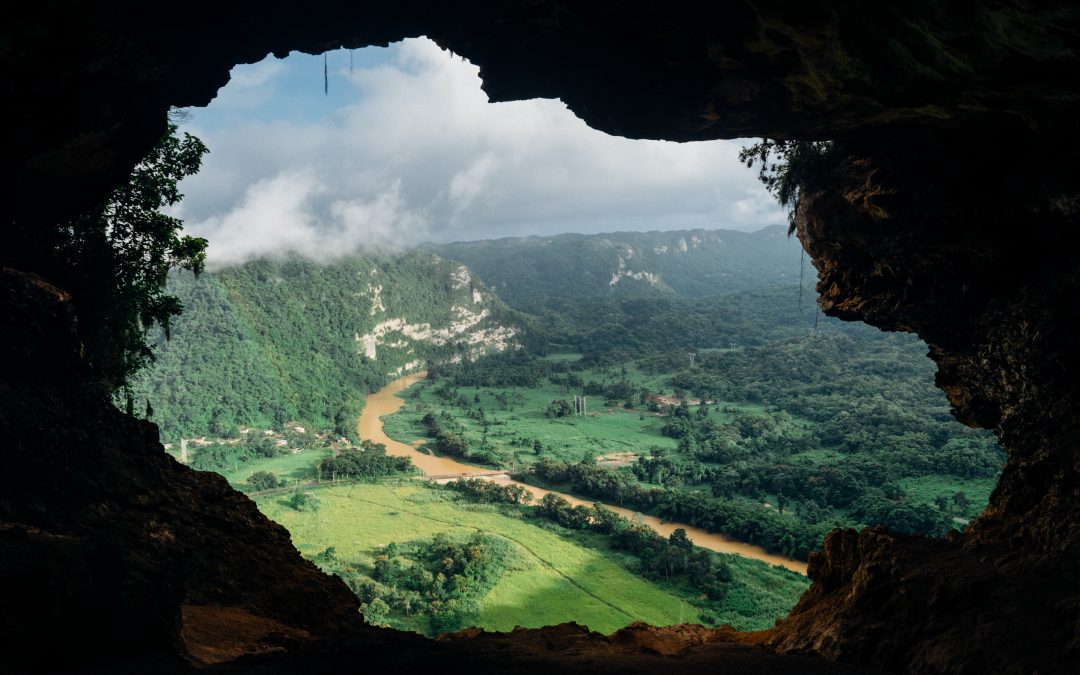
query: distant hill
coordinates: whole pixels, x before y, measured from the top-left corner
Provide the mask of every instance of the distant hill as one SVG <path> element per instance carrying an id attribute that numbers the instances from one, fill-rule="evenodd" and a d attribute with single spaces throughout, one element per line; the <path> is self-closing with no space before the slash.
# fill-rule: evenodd
<path id="1" fill-rule="evenodd" d="M 172 276 L 169 290 L 183 300 L 186 311 L 174 321 L 171 341 L 160 337 L 156 343 L 157 362 L 133 385 L 138 398 L 151 400 L 165 439 L 227 433 L 243 423 L 275 428 L 292 419 L 347 434 L 366 393 L 383 386 L 388 379 L 423 368 L 428 361 L 451 362 L 520 346 L 526 338 L 527 318 L 509 309 L 464 266 L 429 253 L 416 251 L 396 256 L 353 256 L 328 265 L 303 260 L 273 261 L 261 260 L 196 278 L 187 273 Z"/>
<path id="2" fill-rule="evenodd" d="M 769 286 L 798 284 L 801 251 L 797 241 L 787 236 L 785 226 L 772 226 L 753 233 L 724 230 L 693 230 L 658 232 L 621 232 L 592 235 L 569 234 L 547 237 L 507 238 L 483 241 L 424 245 L 427 250 L 461 262 L 474 271 L 511 306 L 533 311 L 558 299 L 593 299 L 605 297 L 626 299 L 667 297 L 698 298 L 739 293 Z"/>
<path id="3" fill-rule="evenodd" d="M 801 307 L 797 291 L 800 248 L 779 226 L 752 233 L 704 230 L 517 238 L 427 246 L 397 255 L 359 254 L 326 265 L 299 259 L 280 261 L 259 260 L 196 278 L 187 273 L 172 276 L 169 288 L 185 303 L 185 313 L 174 321 L 171 340 L 157 339 L 157 363 L 133 384 L 138 400 L 149 399 L 165 439 L 232 432 L 241 424 L 277 428 L 291 419 L 349 434 L 365 393 L 381 387 L 390 378 L 423 368 L 428 362 L 447 363 L 513 348 L 595 350 L 725 346 L 759 342 L 774 330 L 813 325 L 813 269 L 807 266 L 806 301 Z"/>

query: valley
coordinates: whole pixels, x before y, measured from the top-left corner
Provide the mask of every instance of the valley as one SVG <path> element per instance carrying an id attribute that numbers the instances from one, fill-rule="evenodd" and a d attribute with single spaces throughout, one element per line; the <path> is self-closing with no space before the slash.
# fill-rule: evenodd
<path id="1" fill-rule="evenodd" d="M 559 527 L 506 505 L 464 503 L 443 486 L 413 479 L 341 484 L 332 480 L 314 485 L 315 464 L 327 454 L 310 451 L 289 456 L 287 464 L 272 457 L 250 463 L 247 472 L 286 470 L 278 476 L 291 477 L 318 508 L 297 508 L 289 500 L 290 489 L 252 492 L 261 510 L 288 529 L 299 549 L 327 570 L 370 580 L 381 551 L 429 536 L 485 533 L 511 541 L 520 549 L 519 558 L 480 600 L 477 606 L 451 624 L 432 624 L 434 615 L 420 606 L 406 613 L 394 601 L 379 604 L 365 615 L 374 622 L 429 634 L 470 625 L 497 631 L 574 621 L 600 632 L 610 632 L 642 619 L 656 625 L 692 622 L 735 625 L 747 630 L 764 628 L 790 607 L 806 585 L 804 564 L 721 536 L 605 504 L 604 508 L 667 539 L 681 528 L 695 545 L 720 553 L 733 578 L 722 602 L 702 604 L 691 589 L 667 579 L 646 579 L 634 573 L 635 561 L 595 534 Z M 397 395 L 423 380 L 424 372 L 397 379 L 368 398 L 357 428 L 361 440 L 385 445 L 387 454 L 408 457 L 425 475 L 477 475 L 483 468 L 424 453 L 385 434 L 382 416 L 393 416 L 406 402 Z M 547 494 L 558 495 L 574 506 L 591 507 L 592 502 L 504 479 L 494 479 L 501 485 L 521 485 L 537 503 Z M 235 474 L 226 474 L 242 488 L 244 480 Z"/>
<path id="2" fill-rule="evenodd" d="M 573 620 L 603 633 L 636 620 L 764 628 L 787 613 L 806 586 L 805 561 L 832 528 L 880 525 L 903 532 L 939 537 L 981 512 L 1005 457 L 992 437 L 953 422 L 918 339 L 821 317 L 801 289 L 798 250 L 774 228 L 757 233 L 643 233 L 453 244 L 431 251 L 346 259 L 330 265 L 259 261 L 175 286 L 189 306 L 171 341 L 160 340 L 159 362 L 136 388 L 153 405 L 165 436 L 198 439 L 188 460 L 194 468 L 218 471 L 255 497 L 261 510 L 288 528 L 301 553 L 354 588 L 369 622 L 432 634 L 473 625 L 495 630 Z M 442 573 L 434 561 L 440 556 L 454 563 Z M 469 268 L 441 255 L 469 260 Z"/>

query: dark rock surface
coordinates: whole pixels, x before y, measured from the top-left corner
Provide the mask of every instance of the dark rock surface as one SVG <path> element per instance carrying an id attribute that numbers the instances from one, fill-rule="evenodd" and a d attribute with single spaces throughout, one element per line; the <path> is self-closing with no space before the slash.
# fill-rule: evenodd
<path id="1" fill-rule="evenodd" d="M 4 667 L 16 672 L 112 659 L 123 653 L 176 651 L 180 641 L 182 605 L 227 605 L 319 635 L 333 634 L 358 621 L 357 601 L 339 579 L 326 576 L 298 555 L 283 527 L 268 521 L 248 498 L 236 492 L 217 474 L 192 471 L 174 461 L 160 446 L 156 426 L 124 415 L 110 403 L 80 358 L 80 345 L 66 294 L 31 276 L 0 269 L 0 355 L 5 369 L 0 383 L 0 543 L 0 651 Z"/>
<path id="2" fill-rule="evenodd" d="M 314 654 L 292 653 L 257 667 L 298 670 L 301 657 L 336 667 L 355 658 L 359 644 L 409 645 L 414 659 L 489 659 L 503 649 L 534 669 L 601 663 L 633 672 L 658 662 L 705 668 L 737 653 L 764 667 L 771 653 L 741 641 L 903 672 L 1074 672 L 1080 660 L 1080 407 L 1080 354 L 1075 347 L 1080 267 L 1080 10 L 1074 2 L 778 2 L 688 3 L 532 2 L 260 3 L 110 4 L 81 2 L 22 4 L 8 12 L 0 32 L 0 73 L 7 93 L 0 114 L 4 153 L 0 182 L 6 232 L 0 265 L 33 270 L 36 231 L 102 197 L 163 132 L 168 106 L 205 104 L 226 81 L 230 66 L 274 53 L 365 46 L 425 33 L 478 65 L 493 100 L 558 96 L 593 127 L 628 136 L 686 140 L 753 135 L 834 140 L 835 181 L 808 196 L 798 217 L 798 234 L 820 272 L 821 305 L 829 314 L 922 335 L 939 367 L 938 380 L 962 421 L 996 430 L 1010 454 L 1007 467 L 986 513 L 962 536 L 936 542 L 879 532 L 834 533 L 812 565 L 813 586 L 789 618 L 769 634 L 701 642 L 675 658 L 608 651 L 615 642 L 556 629 L 500 637 L 460 636 L 458 649 L 390 634 L 352 634 Z M 218 478 L 186 471 L 159 453 L 154 429 L 113 411 L 85 375 L 62 293 L 24 275 L 4 273 L 0 306 L 0 448 L 11 467 L 0 477 L 0 545 L 8 605 L 0 641 L 57 659 L 57 634 L 74 635 L 83 658 L 175 651 L 182 604 L 231 607 L 320 637 L 354 619 L 348 594 L 301 561 L 284 536 Z M 648 644 L 671 639 L 659 630 Z"/>
<path id="3" fill-rule="evenodd" d="M 808 649 L 836 658 L 899 670 L 989 672 L 997 669 L 1064 673 L 1080 662 L 1080 460 L 1077 449 L 1079 351 L 1075 349 L 1074 327 L 1080 325 L 1078 237 L 1080 218 L 1076 169 L 1069 164 L 1079 149 L 1075 130 L 1053 135 L 988 123 L 979 133 L 918 130 L 885 138 L 868 135 L 837 145 L 848 158 L 835 185 L 807 197 L 797 218 L 798 234 L 819 270 L 820 302 L 827 313 L 893 330 L 918 332 L 939 367 L 937 379 L 961 421 L 995 430 L 1008 452 L 1008 462 L 986 512 L 962 535 L 938 542 L 875 533 L 835 533 L 810 570 L 816 582 L 771 640 L 781 650 Z"/>

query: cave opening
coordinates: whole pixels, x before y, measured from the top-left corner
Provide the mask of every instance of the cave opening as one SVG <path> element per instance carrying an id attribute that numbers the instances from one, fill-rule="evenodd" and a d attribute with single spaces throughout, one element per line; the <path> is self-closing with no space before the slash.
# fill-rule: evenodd
<path id="1" fill-rule="evenodd" d="M 679 398 L 714 406 L 724 432 L 740 435 L 746 446 L 724 454 L 712 425 L 675 437 L 653 432 L 594 458 L 650 486 L 702 493 L 793 519 L 813 532 L 760 535 L 752 518 L 741 526 L 675 510 L 642 514 L 607 495 L 564 484 L 568 506 L 598 503 L 669 538 L 677 528 L 707 550 L 746 556 L 805 575 L 805 559 L 832 527 L 878 525 L 897 531 L 941 537 L 965 526 L 984 508 L 1005 457 L 990 432 L 973 433 L 952 420 L 920 340 L 821 317 L 814 301 L 816 276 L 795 240 L 782 238 L 785 217 L 736 158 L 734 148 L 753 141 L 712 142 L 704 152 L 680 152 L 673 144 L 614 139 L 588 129 L 556 101 L 488 104 L 475 67 L 423 39 L 385 47 L 276 58 L 236 67 L 209 107 L 178 111 L 179 130 L 202 138 L 212 150 L 202 170 L 180 184 L 187 197 L 173 211 L 194 235 L 207 237 L 210 280 L 175 280 L 189 309 L 156 344 L 161 360 L 135 386 L 135 398 L 151 402 L 168 452 L 190 466 L 223 474 L 235 488 L 253 493 L 262 511 L 288 529 L 303 556 L 348 582 L 369 621 L 430 634 L 477 626 L 493 631 L 574 621 L 607 634 L 631 621 L 765 628 L 785 616 L 806 584 L 778 575 L 753 587 L 727 580 L 742 604 L 765 606 L 764 612 L 652 597 L 672 607 L 662 612 L 627 611 L 585 588 L 586 600 L 614 607 L 614 620 L 551 588 L 509 606 L 498 587 L 486 593 L 492 616 L 475 609 L 464 619 L 428 612 L 437 593 L 408 577 L 435 551 L 455 543 L 416 536 L 395 541 L 375 526 L 360 537 L 345 534 L 351 522 L 376 515 L 355 509 L 359 502 L 377 507 L 380 519 L 409 521 L 415 535 L 440 519 L 396 495 L 342 487 L 336 470 L 320 470 L 326 447 L 335 456 L 355 440 L 349 410 L 325 411 L 268 401 L 240 405 L 243 392 L 220 382 L 222 370 L 259 371 L 257 362 L 227 363 L 207 375 L 191 374 L 192 341 L 205 351 L 226 350 L 202 324 L 216 302 L 249 323 L 287 322 L 326 326 L 325 313 L 311 308 L 326 297 L 326 288 L 302 286 L 329 266 L 377 324 L 351 328 L 356 355 L 370 370 L 359 386 L 370 392 L 364 411 L 385 394 L 381 384 L 410 374 L 525 346 L 511 341 L 493 350 L 444 349 L 417 356 L 414 339 L 422 321 L 396 325 L 406 295 L 382 278 L 419 273 L 402 261 L 405 250 L 457 243 L 456 255 L 478 255 L 461 247 L 490 236 L 525 235 L 555 243 L 568 231 L 620 247 L 599 274 L 610 292 L 632 285 L 667 286 L 662 274 L 630 262 L 643 248 L 619 242 L 611 230 L 673 231 L 671 251 L 697 249 L 718 225 L 752 230 L 763 223 L 784 252 L 748 252 L 755 281 L 736 268 L 687 281 L 721 289 L 676 307 L 675 333 L 698 311 L 716 322 L 718 297 L 758 292 L 757 302 L 774 303 L 783 336 L 743 326 L 638 348 L 637 358 L 600 358 L 581 374 L 625 386 L 627 371 L 660 386 L 655 394 L 641 387 L 597 407 L 608 411 L 626 406 L 669 418 Z M 380 415 L 400 408 L 399 398 L 386 396 L 387 409 L 358 425 L 361 437 L 409 457 L 427 475 L 511 475 L 533 464 L 532 448 L 500 455 L 426 456 L 416 451 L 416 418 L 436 409 L 431 388 L 405 395 L 414 427 L 395 422 L 396 435 L 385 433 Z M 598 345 L 579 336 L 554 335 L 536 354 L 564 367 Z M 482 283 L 463 272 L 471 294 L 517 291 L 505 271 L 488 263 Z M 662 351 L 690 363 L 659 378 L 641 370 Z M 332 398 L 285 379 L 268 388 L 270 397 Z M 519 541 L 496 532 L 524 555 L 580 587 L 580 581 Z M 503 391 L 473 382 L 458 394 L 497 406 Z M 752 373 L 730 381 L 724 399 L 707 378 L 735 367 Z M 791 392 L 774 375 L 753 382 L 753 369 L 792 369 Z M 633 305 L 641 289 L 619 300 L 636 313 L 655 311 L 660 305 Z M 269 341 L 283 359 L 296 359 L 294 344 Z M 251 436 L 272 437 L 279 450 L 255 449 Z M 258 342 L 232 323 L 214 330 Z M 513 426 L 521 417 L 511 405 L 497 424 Z M 695 465 L 691 471 L 662 459 L 671 452 Z M 538 312 L 544 305 L 533 298 L 511 309 Z M 552 370 L 551 380 L 579 378 L 576 370 Z M 630 330 L 625 322 L 596 326 L 602 332 Z M 276 315 L 265 303 L 287 305 L 290 315 Z M 320 300 L 296 302 L 288 287 Z M 571 517 L 554 521 L 572 536 Z M 716 582 L 701 574 L 687 588 Z M 353 289 L 341 269 L 364 281 Z M 760 288 L 783 288 L 781 301 Z M 544 491 L 523 482 L 538 502 Z M 730 253 L 709 262 L 730 266 Z M 740 452 L 767 456 L 750 463 Z M 669 253 L 664 243 L 644 254 Z M 216 285 L 208 298 L 198 283 Z M 769 588 L 795 585 L 785 595 Z M 206 639 L 210 631 L 185 629 Z M 433 249 L 449 260 L 456 252 Z M 745 352 L 744 362 L 724 357 Z M 641 559 L 626 568 L 640 573 Z"/>

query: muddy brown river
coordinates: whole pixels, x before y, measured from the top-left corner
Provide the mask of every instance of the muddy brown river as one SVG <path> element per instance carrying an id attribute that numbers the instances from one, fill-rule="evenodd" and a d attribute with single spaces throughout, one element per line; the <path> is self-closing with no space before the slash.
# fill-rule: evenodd
<path id="1" fill-rule="evenodd" d="M 425 371 L 399 378 L 377 392 L 368 396 L 358 424 L 358 431 L 361 438 L 384 444 L 391 455 L 411 457 L 413 463 L 429 476 L 455 475 L 466 473 L 489 472 L 489 468 L 466 464 L 451 459 L 426 454 L 407 444 L 390 438 L 384 431 L 382 417 L 395 413 L 404 405 L 405 400 L 395 395 L 426 377 Z M 681 523 L 665 521 L 624 508 L 600 502 L 607 508 L 628 518 L 636 519 L 646 524 L 666 538 L 676 529 L 683 528 L 696 545 L 719 552 L 737 554 L 773 565 L 779 565 L 801 574 L 806 575 L 806 563 L 783 556 L 769 553 L 762 548 Z M 494 476 L 486 479 L 521 485 L 539 499 L 550 491 L 515 481 L 505 476 Z M 583 500 L 564 493 L 554 492 L 572 504 L 589 506 L 595 502 Z"/>

